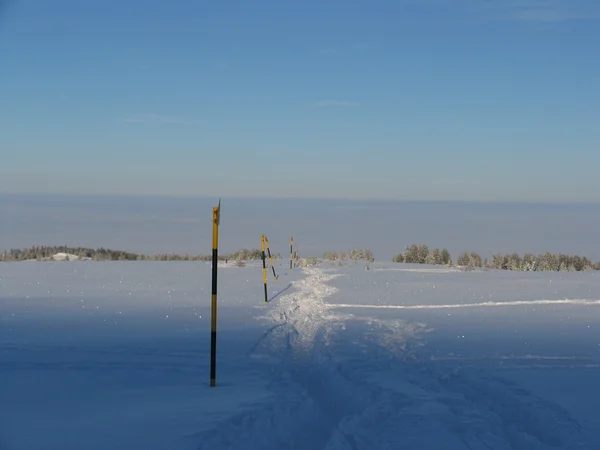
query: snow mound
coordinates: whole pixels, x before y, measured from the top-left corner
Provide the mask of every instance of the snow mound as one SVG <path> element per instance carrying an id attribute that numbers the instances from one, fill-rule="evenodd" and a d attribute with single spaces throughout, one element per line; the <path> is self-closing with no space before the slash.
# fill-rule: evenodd
<path id="1" fill-rule="evenodd" d="M 51 255 L 50 259 L 54 261 L 76 261 L 85 260 L 89 260 L 92 258 L 85 257 L 81 257 L 77 255 L 61 252 Z"/>

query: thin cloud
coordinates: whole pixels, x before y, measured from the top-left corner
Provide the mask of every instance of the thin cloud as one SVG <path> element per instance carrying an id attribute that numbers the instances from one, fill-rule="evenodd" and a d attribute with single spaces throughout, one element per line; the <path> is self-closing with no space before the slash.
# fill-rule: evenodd
<path id="1" fill-rule="evenodd" d="M 359 43 L 354 46 L 355 50 L 363 52 L 364 51 L 376 50 L 380 49 L 383 45 L 376 43 Z"/>
<path id="2" fill-rule="evenodd" d="M 496 16 L 502 19 L 522 22 L 541 23 L 557 23 L 576 20 L 582 20 L 597 19 L 600 15 L 600 2 L 597 0 L 516 0 L 493 3 L 481 0 L 476 0 L 489 9 L 493 8 Z"/>
<path id="3" fill-rule="evenodd" d="M 330 107 L 334 106 L 343 107 L 351 107 L 360 106 L 360 103 L 355 101 L 349 101 L 329 100 L 322 100 L 315 103 L 315 106 L 320 107 Z"/>
<path id="4" fill-rule="evenodd" d="M 318 53 L 324 55 L 333 55 L 340 54 L 338 55 L 360 54 L 369 51 L 378 49 L 382 46 L 380 44 L 358 43 L 358 44 L 339 47 L 326 47 L 318 49 Z"/>
<path id="5" fill-rule="evenodd" d="M 454 10 L 485 20 L 498 20 L 537 24 L 548 24 L 579 20 L 595 20 L 600 18 L 600 0 L 455 0 L 451 4 Z M 424 4 L 431 8 L 449 8 L 448 0 L 403 0 L 409 3 L 422 5 Z"/>
<path id="6" fill-rule="evenodd" d="M 191 122 L 189 120 L 178 117 L 172 116 L 168 116 L 156 114 L 129 114 L 120 119 L 121 122 L 129 123 L 150 124 L 188 124 Z"/>
<path id="7" fill-rule="evenodd" d="M 574 20 L 592 19 L 594 16 L 581 13 L 567 11 L 555 9 L 538 8 L 540 9 L 527 9 L 516 12 L 510 17 L 514 20 L 528 22 L 544 22 L 542 23 L 562 22 Z"/>

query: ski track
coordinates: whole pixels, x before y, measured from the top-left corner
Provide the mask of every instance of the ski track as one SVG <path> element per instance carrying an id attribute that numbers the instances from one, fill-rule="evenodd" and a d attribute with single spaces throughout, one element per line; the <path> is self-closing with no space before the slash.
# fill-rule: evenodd
<path id="1" fill-rule="evenodd" d="M 464 303 L 456 304 L 424 305 L 383 305 L 361 304 L 328 304 L 328 308 L 352 308 L 375 309 L 449 309 L 462 308 L 485 307 L 498 307 L 544 305 L 573 305 L 596 306 L 600 306 L 600 300 L 580 299 L 569 299 L 547 300 L 543 299 L 541 300 L 529 300 L 517 301 L 495 302 Z"/>
<path id="2" fill-rule="evenodd" d="M 418 358 L 418 336 L 425 331 L 423 325 L 337 313 L 323 300 L 338 290 L 326 283 L 338 275 L 327 273 L 318 268 L 305 268 L 306 277 L 294 283 L 295 291 L 279 298 L 279 302 L 262 317 L 272 324 L 250 351 L 248 357 L 268 367 L 272 397 L 270 402 L 248 405 L 248 409 L 199 434 L 200 449 L 268 449 L 312 450 L 412 449 L 421 448 L 434 449 L 506 450 L 589 449 L 580 426 L 561 408 L 483 370 L 461 370 L 455 366 L 445 369 Z M 354 335 L 355 328 L 363 331 Z"/>

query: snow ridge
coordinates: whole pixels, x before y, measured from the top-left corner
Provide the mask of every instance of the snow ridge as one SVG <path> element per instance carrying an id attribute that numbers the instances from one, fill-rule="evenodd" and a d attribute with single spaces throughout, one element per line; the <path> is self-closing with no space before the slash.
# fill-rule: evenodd
<path id="1" fill-rule="evenodd" d="M 330 308 L 355 308 L 378 309 L 448 309 L 463 308 L 486 307 L 530 306 L 547 305 L 572 305 L 595 306 L 600 306 L 600 300 L 594 299 L 566 299 L 550 300 L 542 299 L 540 300 L 526 300 L 499 302 L 488 301 L 488 302 L 450 304 L 430 305 L 385 305 L 363 304 L 345 304 L 339 303 L 327 305 Z"/>

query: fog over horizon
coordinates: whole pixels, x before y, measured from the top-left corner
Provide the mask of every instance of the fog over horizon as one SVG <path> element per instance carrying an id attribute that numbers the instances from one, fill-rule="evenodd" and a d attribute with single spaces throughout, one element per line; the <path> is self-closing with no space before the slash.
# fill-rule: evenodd
<path id="1" fill-rule="evenodd" d="M 569 253 L 600 260 L 600 248 L 597 244 L 597 225 L 600 221 L 600 204 L 559 204 L 357 200 L 282 198 L 223 198 L 220 234 L 220 251 L 224 253 L 244 248 L 259 248 L 261 233 L 268 235 L 272 252 L 288 255 L 290 235 L 294 237 L 301 256 L 321 256 L 325 250 L 342 251 L 354 248 L 370 248 L 378 260 L 388 260 L 411 244 L 428 244 L 430 248 L 448 248 L 454 260 L 461 251 L 476 251 L 486 258 L 497 252 Z M 211 216 L 218 199 L 116 196 L 0 194 L 0 250 L 38 245 L 58 245 L 111 248 L 141 253 L 170 253 L 209 254 L 211 249 Z"/>

